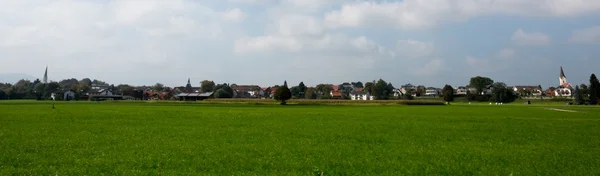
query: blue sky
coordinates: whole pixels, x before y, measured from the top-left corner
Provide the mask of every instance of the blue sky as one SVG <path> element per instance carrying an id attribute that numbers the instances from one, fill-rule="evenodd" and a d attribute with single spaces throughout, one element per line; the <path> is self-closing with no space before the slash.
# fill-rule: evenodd
<path id="1" fill-rule="evenodd" d="M 574 84 L 586 83 L 590 74 L 600 70 L 600 1 L 578 0 L 430 0 L 378 1 L 342 0 L 224 0 L 220 1 L 162 0 L 27 0 L 27 1 L 0 1 L 0 60 L 0 75 L 17 73 L 41 77 L 45 66 L 50 66 L 50 79 L 56 81 L 67 78 L 97 78 L 114 84 L 125 83 L 140 85 L 150 85 L 158 82 L 173 86 L 183 85 L 189 77 L 195 82 L 207 79 L 221 82 L 267 86 L 281 83 L 286 79 L 291 85 L 303 81 L 309 85 L 358 81 L 364 82 L 382 78 L 398 86 L 408 83 L 439 87 L 445 84 L 466 85 L 471 76 L 487 76 L 510 85 L 541 85 L 545 88 L 558 85 L 559 67 L 563 66 L 570 82 Z"/>

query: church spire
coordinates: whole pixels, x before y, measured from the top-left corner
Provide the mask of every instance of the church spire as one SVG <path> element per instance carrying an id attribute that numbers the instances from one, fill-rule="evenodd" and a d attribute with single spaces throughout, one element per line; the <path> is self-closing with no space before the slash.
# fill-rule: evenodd
<path id="1" fill-rule="evenodd" d="M 563 70 L 562 66 L 561 65 L 560 74 L 559 80 L 560 82 L 560 86 L 563 87 L 569 85 L 569 84 Z"/>
<path id="2" fill-rule="evenodd" d="M 48 74 L 47 76 L 48 72 L 48 66 L 46 66 L 45 73 L 44 72 L 43 82 L 44 84 L 48 83 Z"/>
<path id="3" fill-rule="evenodd" d="M 191 85 L 190 78 L 188 78 L 188 81 L 184 91 L 186 92 L 184 93 L 193 93 L 193 89 Z"/>

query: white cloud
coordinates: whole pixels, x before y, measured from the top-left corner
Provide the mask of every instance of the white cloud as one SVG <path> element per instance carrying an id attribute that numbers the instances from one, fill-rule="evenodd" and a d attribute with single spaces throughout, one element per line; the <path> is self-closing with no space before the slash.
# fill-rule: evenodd
<path id="1" fill-rule="evenodd" d="M 538 32 L 532 32 L 528 33 L 521 29 L 517 29 L 511 38 L 515 44 L 523 46 L 529 45 L 530 46 L 541 46 L 550 44 L 551 40 L 552 39 L 548 36 L 542 33 Z"/>
<path id="2" fill-rule="evenodd" d="M 589 28 L 583 29 L 573 31 L 569 41 L 575 43 L 582 43 L 586 44 L 593 43 L 600 43 L 600 26 L 597 26 Z"/>
<path id="3" fill-rule="evenodd" d="M 517 53 L 514 49 L 506 48 L 501 50 L 497 53 L 497 55 L 498 57 L 506 59 L 515 58 L 517 54 Z"/>
<path id="4" fill-rule="evenodd" d="M 355 37 L 350 37 L 343 34 L 337 34 L 326 33 L 321 22 L 310 16 L 294 14 L 280 16 L 271 26 L 270 33 L 266 35 L 254 37 L 245 37 L 235 41 L 234 51 L 237 53 L 271 53 L 292 52 L 300 54 L 313 55 L 323 54 L 334 55 L 363 54 L 367 53 L 382 54 L 388 52 L 383 47 L 363 36 Z"/>
<path id="5" fill-rule="evenodd" d="M 277 35 L 271 35 L 255 37 L 247 37 L 235 41 L 234 52 L 239 54 L 260 53 L 268 54 L 285 53 L 291 53 L 305 55 L 320 56 L 334 56 L 383 55 L 389 54 L 385 48 L 370 40 L 363 36 L 353 38 L 340 34 L 326 34 L 322 36 L 316 37 L 288 36 L 275 34 Z"/>
<path id="6" fill-rule="evenodd" d="M 492 67 L 490 64 L 490 60 L 486 59 L 479 59 L 471 56 L 467 56 L 466 58 L 465 56 L 465 62 L 473 71 L 478 72 L 493 72 Z"/>
<path id="7" fill-rule="evenodd" d="M 246 18 L 246 14 L 243 12 L 238 8 L 235 8 L 225 12 L 224 11 L 223 18 L 228 21 L 233 21 L 235 22 L 240 21 Z"/>
<path id="8" fill-rule="evenodd" d="M 35 65 L 49 65 L 53 70 L 53 76 L 66 75 L 65 77 L 86 76 L 108 77 L 126 79 L 118 75 L 121 69 L 130 72 L 140 72 L 158 67 L 174 70 L 188 66 L 180 64 L 171 64 L 195 61 L 198 48 L 206 47 L 207 43 L 215 44 L 227 38 L 228 34 L 233 33 L 237 30 L 234 23 L 223 23 L 223 16 L 230 13 L 217 11 L 196 1 L 179 0 L 113 1 L 32 0 L 34 1 L 0 1 L 0 37 L 0 55 L 11 60 L 11 65 L 0 64 L 0 71 L 10 73 L 35 73 L 40 71 Z M 164 75 L 149 73 L 149 77 L 159 77 Z M 109 67 L 112 72 L 105 72 Z"/>
<path id="9" fill-rule="evenodd" d="M 387 27 L 410 28 L 420 28 L 433 26 L 440 23 L 462 21 L 479 16 L 500 15 L 525 16 L 536 17 L 540 16 L 569 17 L 597 13 L 600 11 L 600 1 L 576 0 L 530 0 L 526 1 L 520 0 L 403 0 L 405 1 L 379 2 L 355 2 L 342 5 L 340 9 L 329 12 L 324 16 L 328 27 Z"/>
<path id="10" fill-rule="evenodd" d="M 431 76 L 439 74 L 442 70 L 443 72 L 443 64 L 444 66 L 443 60 L 439 59 L 433 59 L 429 61 L 423 66 L 414 72 L 418 75 L 425 76 Z"/>
<path id="11" fill-rule="evenodd" d="M 394 54 L 397 56 L 402 57 L 415 58 L 431 56 L 433 54 L 434 50 L 434 44 L 432 43 L 413 40 L 399 40 L 401 41 L 397 41 L 395 51 L 394 49 Z"/>
<path id="12" fill-rule="evenodd" d="M 274 31 L 275 33 L 287 36 L 302 36 L 309 35 L 311 36 L 324 34 L 325 30 L 323 28 L 322 23 L 313 17 L 304 15 L 291 14 L 289 15 L 285 15 L 278 18 L 274 25 L 275 30 Z"/>

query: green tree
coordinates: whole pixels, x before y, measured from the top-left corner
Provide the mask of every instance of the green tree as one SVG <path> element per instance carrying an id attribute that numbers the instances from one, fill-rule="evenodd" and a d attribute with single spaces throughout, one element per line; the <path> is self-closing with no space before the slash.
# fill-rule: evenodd
<path id="1" fill-rule="evenodd" d="M 216 90 L 214 95 L 212 95 L 216 98 L 232 98 L 234 94 L 234 91 L 228 84 L 224 83 L 223 84 L 219 84 L 215 86 L 214 90 Z M 219 92 L 218 94 L 216 93 Z M 221 90 L 223 91 L 220 91 Z"/>
<path id="2" fill-rule="evenodd" d="M 79 81 L 77 79 L 73 78 L 69 79 L 66 79 L 59 82 L 59 84 L 61 87 L 68 88 L 72 87 L 72 85 L 80 84 L 79 83 Z"/>
<path id="3" fill-rule="evenodd" d="M 454 89 L 453 87 L 449 85 L 445 85 L 442 90 L 442 93 L 444 101 L 449 102 L 455 101 L 454 100 Z"/>
<path id="4" fill-rule="evenodd" d="M 300 82 L 297 89 L 298 89 L 299 93 L 298 91 L 298 97 L 300 98 L 304 98 L 307 90 L 307 88 L 303 82 Z"/>
<path id="5" fill-rule="evenodd" d="M 4 93 L 6 92 L 2 89 L 0 89 L 0 100 L 8 99 L 7 93 Z"/>
<path id="6" fill-rule="evenodd" d="M 280 101 L 281 101 L 280 105 L 286 105 L 286 100 L 289 100 L 292 96 L 290 89 L 287 86 L 287 82 L 284 82 L 284 85 L 278 88 L 275 93 L 274 95 L 274 99 Z"/>
<path id="7" fill-rule="evenodd" d="M 60 90 L 61 87 L 60 86 L 57 82 L 50 82 L 52 83 L 49 83 L 45 86 L 44 91 L 44 96 L 45 98 L 49 98 L 50 97 L 52 93 L 54 93 L 59 90 Z"/>
<path id="8" fill-rule="evenodd" d="M 293 86 L 290 90 L 292 94 L 292 98 L 295 99 L 301 98 L 300 96 L 301 92 L 300 94 L 301 91 L 299 86 Z"/>
<path id="9" fill-rule="evenodd" d="M 157 83 L 151 87 L 152 90 L 158 92 L 162 91 L 166 88 L 165 87 L 164 85 L 160 83 Z"/>
<path id="10" fill-rule="evenodd" d="M 595 74 L 592 74 L 590 77 L 589 95 L 590 104 L 596 105 L 597 103 L 598 105 L 598 95 L 600 95 L 600 83 Z"/>
<path id="11" fill-rule="evenodd" d="M 117 88 L 123 95 L 130 96 L 134 97 L 135 95 L 135 88 L 129 85 L 125 84 L 120 84 L 122 85 L 118 85 Z"/>
<path id="12" fill-rule="evenodd" d="M 353 90 L 350 83 L 343 83 L 345 84 L 341 84 L 337 87 L 339 87 L 339 90 L 342 95 L 342 99 L 350 99 L 350 94 L 352 91 Z"/>
<path id="13" fill-rule="evenodd" d="M 581 94 L 582 94 L 585 99 L 587 97 L 589 93 L 589 89 L 587 85 L 586 84 L 582 84 L 578 87 L 580 87 Z"/>
<path id="14" fill-rule="evenodd" d="M 353 82 L 351 83 L 354 88 L 364 88 L 364 86 L 362 82 L 358 81 L 359 82 Z"/>
<path id="15" fill-rule="evenodd" d="M 201 84 L 200 91 L 204 93 L 209 92 L 214 92 L 216 84 L 215 86 L 215 83 L 213 81 L 205 80 L 200 83 Z"/>
<path id="16" fill-rule="evenodd" d="M 92 85 L 92 80 L 89 78 L 85 78 L 79 81 L 80 84 L 84 84 L 88 86 L 88 87 Z"/>
<path id="17" fill-rule="evenodd" d="M 380 78 L 374 86 L 374 95 L 375 99 L 380 100 L 384 100 L 391 99 L 392 96 L 393 98 L 393 86 L 390 84 L 381 79 Z"/>
<path id="18" fill-rule="evenodd" d="M 487 86 L 493 84 L 494 82 L 493 80 L 487 77 L 484 77 L 479 76 L 471 78 L 469 86 L 474 88 L 477 90 L 477 94 L 481 94 L 486 87 Z"/>
<path id="19" fill-rule="evenodd" d="M 316 89 L 322 97 L 323 96 L 328 96 L 329 94 L 332 90 L 331 85 L 325 84 L 318 84 L 316 87 Z"/>
<path id="20" fill-rule="evenodd" d="M 92 81 L 92 84 L 101 85 L 106 85 L 107 83 L 103 81 L 95 79 Z"/>
<path id="21" fill-rule="evenodd" d="M 45 96 L 45 90 L 46 84 L 40 83 L 34 86 L 36 87 L 34 89 L 36 96 L 38 100 L 43 99 L 45 99 L 44 94 Z"/>
<path id="22" fill-rule="evenodd" d="M 417 96 L 424 96 L 426 92 L 426 87 L 422 85 L 418 86 L 417 87 Z"/>
<path id="23" fill-rule="evenodd" d="M 312 88 L 307 88 L 307 90 L 305 96 L 306 99 L 317 99 L 317 91 L 316 89 L 311 87 Z"/>
<path id="24" fill-rule="evenodd" d="M 364 91 L 368 92 L 369 94 L 374 96 L 375 85 L 375 81 L 371 82 L 368 82 L 364 84 Z"/>
<path id="25" fill-rule="evenodd" d="M 574 103 L 578 105 L 582 105 L 585 104 L 585 100 L 583 99 L 583 95 L 581 91 L 579 86 L 576 86 L 574 91 L 573 94 L 575 103 L 574 101 Z"/>
<path id="26" fill-rule="evenodd" d="M 506 103 L 514 101 L 516 97 L 515 98 L 514 93 L 512 89 L 508 88 L 507 87 L 505 83 L 501 82 L 497 82 L 492 84 L 492 88 L 493 98 L 495 102 L 499 102 Z"/>
<path id="27" fill-rule="evenodd" d="M 217 98 L 231 98 L 231 95 L 223 89 L 219 89 L 214 93 L 214 97 Z"/>

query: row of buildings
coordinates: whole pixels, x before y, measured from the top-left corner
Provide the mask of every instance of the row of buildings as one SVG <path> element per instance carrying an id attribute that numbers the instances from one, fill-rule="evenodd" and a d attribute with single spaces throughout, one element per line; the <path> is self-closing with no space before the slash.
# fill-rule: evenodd
<path id="1" fill-rule="evenodd" d="M 184 100 L 200 100 L 213 97 L 213 92 L 201 92 L 201 87 L 193 87 L 189 79 L 187 85 L 178 87 L 169 88 L 165 91 L 154 91 L 149 87 L 136 87 L 134 91 L 134 95 L 125 95 L 114 88 L 113 86 L 105 84 L 92 84 L 91 89 L 77 98 L 82 99 L 100 100 L 105 99 L 128 100 L 165 100 L 169 99 Z M 568 97 L 572 96 L 573 87 L 567 80 L 567 79 L 561 66 L 559 80 L 559 86 L 555 88 L 550 88 L 543 91 L 541 86 L 511 86 L 514 92 L 521 94 L 527 94 L 521 96 L 557 96 Z M 373 93 L 364 89 L 363 87 L 355 87 L 354 84 L 344 83 L 340 85 L 331 84 L 330 92 L 328 92 L 330 98 L 335 99 L 347 98 L 351 100 L 374 100 Z M 234 98 L 272 98 L 278 87 L 261 87 L 257 85 L 235 85 L 231 85 Z M 414 97 L 437 97 L 441 95 L 441 88 L 421 86 L 416 86 L 409 83 L 394 89 L 393 94 L 397 97 L 409 94 Z M 73 90 L 65 89 L 52 95 L 53 98 L 57 99 L 72 100 L 76 99 L 76 94 Z M 466 95 L 470 92 L 477 92 L 475 88 L 467 86 L 459 86 L 455 88 L 455 95 Z M 491 84 L 480 94 L 491 94 L 492 90 Z M 44 82 L 47 82 L 47 67 L 44 77 Z M 347 93 L 345 97 L 343 93 Z"/>

